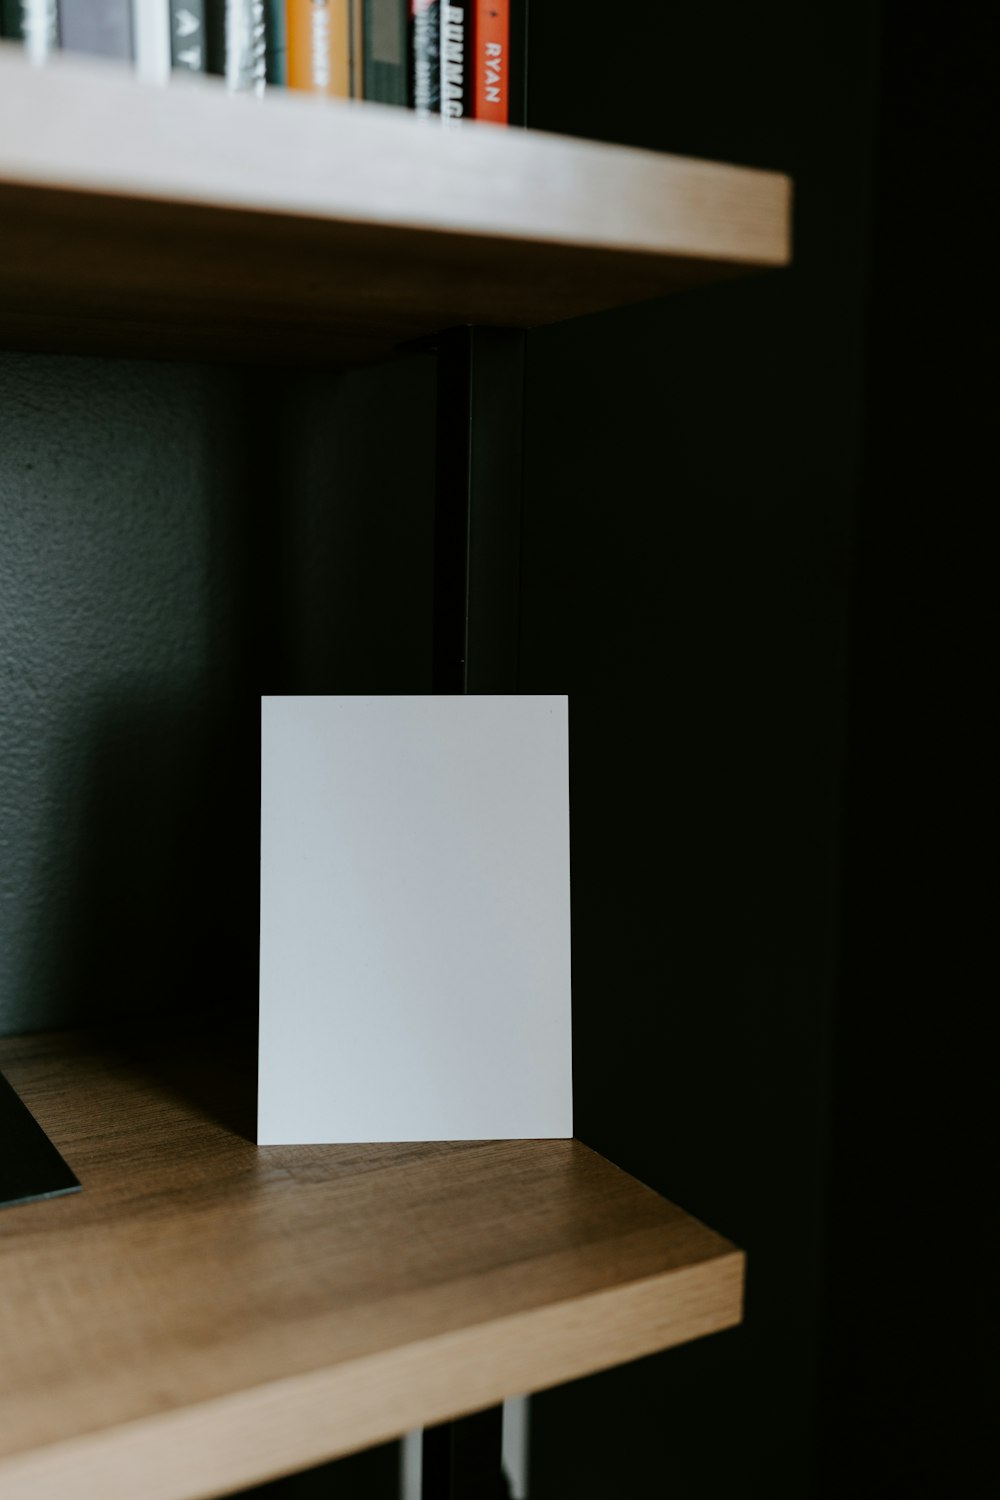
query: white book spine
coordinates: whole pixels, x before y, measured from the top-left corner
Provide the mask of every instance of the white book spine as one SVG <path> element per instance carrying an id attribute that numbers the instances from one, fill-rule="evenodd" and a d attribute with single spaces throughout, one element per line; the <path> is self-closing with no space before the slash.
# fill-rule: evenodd
<path id="1" fill-rule="evenodd" d="M 226 0 L 225 19 L 225 74 L 229 90 L 264 94 L 266 79 L 266 40 L 264 0 Z"/>
<path id="2" fill-rule="evenodd" d="M 132 0 L 133 29 L 136 73 L 145 81 L 161 85 L 169 81 L 171 69 L 170 34 L 170 0 Z"/>
<path id="3" fill-rule="evenodd" d="M 58 45 L 57 0 L 22 0 L 23 33 L 26 52 L 33 63 L 42 63 Z"/>

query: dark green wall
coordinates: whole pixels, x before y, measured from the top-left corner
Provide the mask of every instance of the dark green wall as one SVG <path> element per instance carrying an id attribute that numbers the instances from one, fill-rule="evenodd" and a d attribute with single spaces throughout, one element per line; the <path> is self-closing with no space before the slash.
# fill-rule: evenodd
<path id="1" fill-rule="evenodd" d="M 997 481 L 994 331 L 989 313 L 996 258 L 991 179 L 1000 148 L 996 102 L 996 15 L 975 1 L 886 0 L 878 133 L 877 195 L 865 405 L 865 441 L 853 611 L 843 939 L 835 1046 L 836 1077 L 820 1455 L 822 1500 L 926 1500 L 979 1494 L 991 1486 L 1000 1385 L 997 1360 L 996 1063 L 989 1018 L 996 1008 L 996 642 L 998 638 L 995 523 Z"/>
<path id="2" fill-rule="evenodd" d="M 257 1005 L 258 757 L 259 696 L 263 692 L 418 692 L 430 689 L 433 438 L 433 370 L 427 357 L 340 376 L 0 353 L 0 1035 L 114 1018 L 116 1038 L 127 1028 L 150 1067 L 167 1069 L 176 1039 L 194 1035 L 202 1057 L 221 1047 L 216 1094 L 201 1100 L 240 1125 L 255 1087 L 252 1044 Z M 395 1496 L 398 1461 L 394 1444 L 260 1491 L 283 1500 Z"/>
<path id="3" fill-rule="evenodd" d="M 796 180 L 795 268 L 530 335 L 521 690 L 570 692 L 576 1124 L 582 1138 L 743 1245 L 750 1260 L 744 1328 L 538 1397 L 533 1404 L 534 1500 L 620 1495 L 695 1500 L 732 1496 L 801 1500 L 810 1493 L 820 1350 L 843 795 L 852 541 L 859 479 L 877 9 L 855 3 L 629 7 L 627 21 L 601 7 L 533 7 L 530 96 L 533 125 L 790 172 Z"/>
<path id="4" fill-rule="evenodd" d="M 151 1067 L 165 1069 L 177 1038 L 195 1036 L 198 1051 L 222 1046 L 217 1096 L 202 1100 L 239 1124 L 254 1083 L 252 1054 L 238 1051 L 257 1023 L 258 700 L 261 692 L 418 692 L 430 689 L 433 432 L 433 370 L 427 357 L 341 377 L 0 352 L 0 1035 L 114 1018 L 118 1038 L 124 1022 Z M 399 1462 L 394 1444 L 259 1492 L 285 1498 L 394 1496 Z"/>
<path id="5" fill-rule="evenodd" d="M 119 971 L 122 952 L 134 955 L 135 924 L 165 895 L 164 924 L 175 911 L 167 878 L 191 858 L 175 818 L 190 794 L 195 742 L 220 700 L 228 696 L 245 615 L 244 583 L 231 560 L 239 551 L 239 397 L 235 381 L 222 373 L 184 367 L 7 354 L 0 355 L 0 815 L 3 855 L 0 871 L 0 1029 L 7 1033 L 58 1026 L 93 1013 L 93 992 Z M 133 977 L 136 1006 L 142 1005 L 168 931 L 146 933 L 152 945 Z M 131 869 L 119 867 L 134 833 Z"/>
<path id="6" fill-rule="evenodd" d="M 877 8 L 864 5 L 643 5 L 610 24 L 605 6 L 532 6 L 530 122 L 545 128 L 787 170 L 797 178 L 795 269 L 529 336 L 521 690 L 571 693 L 575 1036 L 579 1134 L 748 1248 L 751 1264 L 745 1328 L 539 1397 L 533 1404 L 535 1500 L 595 1495 L 802 1498 L 810 1493 L 823 1279 L 844 763 L 850 562 L 859 468 Z M 0 355 L 0 1030 L 53 1025 L 115 1005 L 178 1024 L 205 1004 L 248 1014 L 254 978 L 256 701 L 261 691 L 427 691 L 430 671 L 431 373 L 425 359 L 341 378 Z M 391 1494 L 391 1452 L 342 1473 L 341 1493 Z M 196 963 L 205 931 L 219 984 Z"/>
<path id="7" fill-rule="evenodd" d="M 0 1033 L 52 1028 L 114 1009 L 172 1017 L 255 1008 L 252 938 L 255 931 L 257 699 L 262 691 L 420 691 L 429 678 L 432 392 L 426 361 L 342 377 L 303 377 L 129 361 L 68 359 L 0 353 L 0 981 Z M 413 477 L 400 473 L 399 453 L 413 455 Z M 241 980 L 233 985 L 232 956 L 239 951 Z"/>

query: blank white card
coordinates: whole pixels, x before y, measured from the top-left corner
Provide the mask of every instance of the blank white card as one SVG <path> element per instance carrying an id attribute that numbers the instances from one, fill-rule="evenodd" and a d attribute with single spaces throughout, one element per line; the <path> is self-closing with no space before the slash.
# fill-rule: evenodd
<path id="1" fill-rule="evenodd" d="M 262 698 L 260 993 L 258 1141 L 262 1144 L 570 1136 L 572 1128 L 567 700 L 559 696 L 291 697 Z"/>

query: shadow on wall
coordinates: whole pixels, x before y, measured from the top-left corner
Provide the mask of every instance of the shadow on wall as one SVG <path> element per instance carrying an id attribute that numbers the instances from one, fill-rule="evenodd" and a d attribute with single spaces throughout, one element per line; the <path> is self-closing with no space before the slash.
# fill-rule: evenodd
<path id="1" fill-rule="evenodd" d="M 44 929 L 37 925 L 28 952 L 23 987 L 26 994 L 52 996 L 63 1013 L 104 1027 L 110 1041 L 249 1140 L 254 1138 L 256 1081 L 258 724 L 255 705 L 215 706 L 194 695 L 105 697 L 77 715 L 76 752 L 47 797 L 49 823 L 38 867 L 44 872 L 57 860 L 64 864 L 64 876 Z"/>
<path id="2" fill-rule="evenodd" d="M 426 358 L 340 376 L 0 354 L 0 1034 L 104 1022 L 114 1043 L 233 1129 L 253 1137 L 256 1084 L 259 754 L 259 697 L 262 692 L 420 692 L 429 689 L 433 483 L 433 369 Z"/>
<path id="3" fill-rule="evenodd" d="M 153 1056 L 198 1028 L 200 1055 L 208 1032 L 224 1029 L 241 1042 L 255 1024 L 254 930 L 256 745 L 254 739 L 261 617 L 272 605 L 257 517 L 271 465 L 244 450 L 260 398 L 243 372 L 185 366 L 7 354 L 0 356 L 0 797 L 4 850 L 0 887 L 0 1031 L 17 1032 L 113 1020 L 115 1040 L 137 1034 Z"/>
<path id="4" fill-rule="evenodd" d="M 237 1133 L 253 1138 L 256 1087 L 259 753 L 259 697 L 262 692 L 424 692 L 430 685 L 434 406 L 433 365 L 425 358 L 340 376 L 0 353 L 0 1035 L 103 1022 L 109 1040 L 158 1081 Z M 398 1495 L 396 1444 L 255 1490 L 261 1496 L 384 1499 Z"/>

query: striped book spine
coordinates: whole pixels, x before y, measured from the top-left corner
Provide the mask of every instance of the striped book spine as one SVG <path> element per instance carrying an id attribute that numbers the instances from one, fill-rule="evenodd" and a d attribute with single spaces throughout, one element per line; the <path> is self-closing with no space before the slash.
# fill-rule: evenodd
<path id="1" fill-rule="evenodd" d="M 56 0 L 22 0 L 22 33 L 27 53 L 32 62 L 40 63 L 59 46 L 59 18 Z"/>
<path id="2" fill-rule="evenodd" d="M 264 0 L 226 0 L 225 33 L 225 75 L 227 86 L 231 91 L 262 95 L 266 85 L 266 29 Z"/>
<path id="3" fill-rule="evenodd" d="M 409 43 L 409 103 L 418 115 L 425 116 L 440 113 L 441 94 L 440 89 L 440 32 L 441 10 L 440 0 L 410 0 Z"/>

